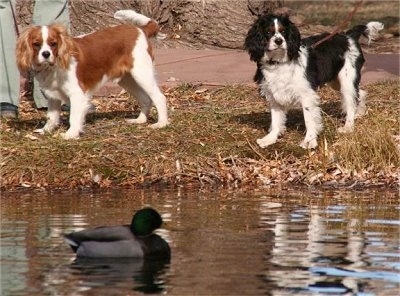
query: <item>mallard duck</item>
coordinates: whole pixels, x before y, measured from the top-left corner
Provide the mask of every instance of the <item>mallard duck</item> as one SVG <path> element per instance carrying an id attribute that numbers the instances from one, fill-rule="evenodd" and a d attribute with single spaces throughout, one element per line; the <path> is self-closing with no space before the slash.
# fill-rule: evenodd
<path id="1" fill-rule="evenodd" d="M 153 256 L 158 257 L 170 257 L 170 248 L 167 242 L 158 235 L 153 233 L 154 230 L 160 227 L 162 223 L 162 219 L 159 213 L 155 210 L 151 208 L 143 208 L 135 213 L 133 217 L 130 225 L 126 225 L 106 227 L 106 226 L 74 232 L 64 235 L 65 240 L 71 247 L 78 257 L 107 258 L 129 257 L 130 258 L 140 258 Z"/>

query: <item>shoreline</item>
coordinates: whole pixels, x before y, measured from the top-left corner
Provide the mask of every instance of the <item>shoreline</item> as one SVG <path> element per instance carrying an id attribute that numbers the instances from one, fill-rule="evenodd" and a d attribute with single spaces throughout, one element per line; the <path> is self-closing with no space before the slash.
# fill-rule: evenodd
<path id="1" fill-rule="evenodd" d="M 34 109 L 31 101 L 21 101 L 20 119 L 13 121 L 2 120 L 1 137 L 1 192 L 23 189 L 53 190 L 57 188 L 64 190 L 85 189 L 175 187 L 202 188 L 223 186 L 233 188 L 295 186 L 310 186 L 314 188 L 351 188 L 357 190 L 379 187 L 399 188 L 400 164 L 400 145 L 398 132 L 400 108 L 398 104 L 398 80 L 376 82 L 366 86 L 369 94 L 367 114 L 356 121 L 355 133 L 343 135 L 336 132 L 343 120 L 339 96 L 327 87 L 319 91 L 325 127 L 318 140 L 319 146 L 314 150 L 304 150 L 298 146 L 305 132 L 302 114 L 299 109 L 289 113 L 286 134 L 275 144 L 265 149 L 260 149 L 254 141 L 265 133 L 269 125 L 269 114 L 265 100 L 260 97 L 256 88 L 246 85 L 231 85 L 210 88 L 200 85 L 183 84 L 177 87 L 163 89 L 169 102 L 171 124 L 166 128 L 154 130 L 145 125 L 130 125 L 125 122 L 125 117 L 131 117 L 139 111 L 135 100 L 123 94 L 109 99 L 95 97 L 96 113 L 88 115 L 85 132 L 79 140 L 65 141 L 58 134 L 66 129 L 67 112 L 63 114 L 63 125 L 53 135 L 37 135 L 32 132 L 44 123 L 45 112 Z"/>

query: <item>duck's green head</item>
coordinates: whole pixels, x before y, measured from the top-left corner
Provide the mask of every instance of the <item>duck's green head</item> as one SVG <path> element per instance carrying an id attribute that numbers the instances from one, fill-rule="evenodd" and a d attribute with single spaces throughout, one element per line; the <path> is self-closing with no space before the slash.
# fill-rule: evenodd
<path id="1" fill-rule="evenodd" d="M 138 236 L 143 236 L 151 234 L 154 230 L 160 227 L 162 223 L 162 219 L 159 213 L 155 210 L 151 208 L 144 208 L 136 212 L 132 219 L 131 225 L 131 229 L 134 234 Z"/>

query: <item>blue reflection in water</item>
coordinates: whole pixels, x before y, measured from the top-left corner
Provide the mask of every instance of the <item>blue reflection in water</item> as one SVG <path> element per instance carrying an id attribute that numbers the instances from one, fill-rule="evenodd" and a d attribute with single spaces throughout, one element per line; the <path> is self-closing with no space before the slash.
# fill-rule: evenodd
<path id="1" fill-rule="evenodd" d="M 311 294 L 334 295 L 350 294 L 355 295 L 380 295 L 380 289 L 373 289 L 369 292 L 373 282 L 384 281 L 387 295 L 399 290 L 400 275 L 392 270 L 398 269 L 400 258 L 398 243 L 398 230 L 399 220 L 388 219 L 368 219 L 370 215 L 391 205 L 380 204 L 375 206 L 367 205 L 359 217 L 348 213 L 359 213 L 360 209 L 345 205 L 332 205 L 325 208 L 315 207 L 298 208 L 287 214 L 281 213 L 272 221 L 267 217 L 262 217 L 260 221 L 275 233 L 275 240 L 269 260 L 275 266 L 267 271 L 265 276 L 274 281 L 279 287 L 274 294 L 284 294 L 291 293 L 305 295 Z M 392 233 L 378 232 L 369 230 L 373 223 L 382 227 L 395 227 L 395 237 L 391 237 Z M 307 270 L 311 276 L 307 276 Z"/>
<path id="2" fill-rule="evenodd" d="M 369 223 L 378 224 L 385 225 L 383 224 L 396 225 L 400 225 L 400 220 L 397 221 L 393 220 L 376 219 L 369 219 L 365 222 Z"/>
<path id="3" fill-rule="evenodd" d="M 400 275 L 392 272 L 376 271 L 372 272 L 366 271 L 355 271 L 338 268 L 330 267 L 312 267 L 309 269 L 312 273 L 316 273 L 322 275 L 327 275 L 345 277 L 365 278 L 374 279 L 382 279 L 388 281 L 400 283 Z"/>

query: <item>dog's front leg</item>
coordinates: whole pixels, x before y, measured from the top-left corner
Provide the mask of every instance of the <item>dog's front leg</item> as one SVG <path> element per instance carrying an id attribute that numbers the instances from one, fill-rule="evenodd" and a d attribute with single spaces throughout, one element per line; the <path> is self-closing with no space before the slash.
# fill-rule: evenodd
<path id="1" fill-rule="evenodd" d="M 303 100 L 302 106 L 304 119 L 306 128 L 306 134 L 304 140 L 300 144 L 301 147 L 305 149 L 312 149 L 318 146 L 317 139 L 318 135 L 322 129 L 323 126 L 322 123 L 321 111 L 319 107 L 319 98 L 316 94 L 312 100 Z"/>
<path id="2" fill-rule="evenodd" d="M 70 114 L 69 118 L 70 128 L 61 136 L 65 139 L 74 139 L 79 138 L 80 134 L 83 130 L 86 115 L 89 108 L 90 99 L 88 97 L 79 95 L 75 95 L 70 97 Z"/>
<path id="3" fill-rule="evenodd" d="M 43 134 L 46 133 L 50 133 L 59 125 L 60 119 L 61 101 L 57 99 L 48 98 L 48 102 L 47 121 L 43 128 L 34 130 L 37 133 Z"/>
<path id="4" fill-rule="evenodd" d="M 271 125 L 269 131 L 269 133 L 264 137 L 260 139 L 257 139 L 257 144 L 262 148 L 264 148 L 275 143 L 276 143 L 277 140 L 279 136 L 283 134 L 285 130 L 286 116 L 286 110 L 285 110 L 279 105 L 272 102 L 271 103 Z"/>

